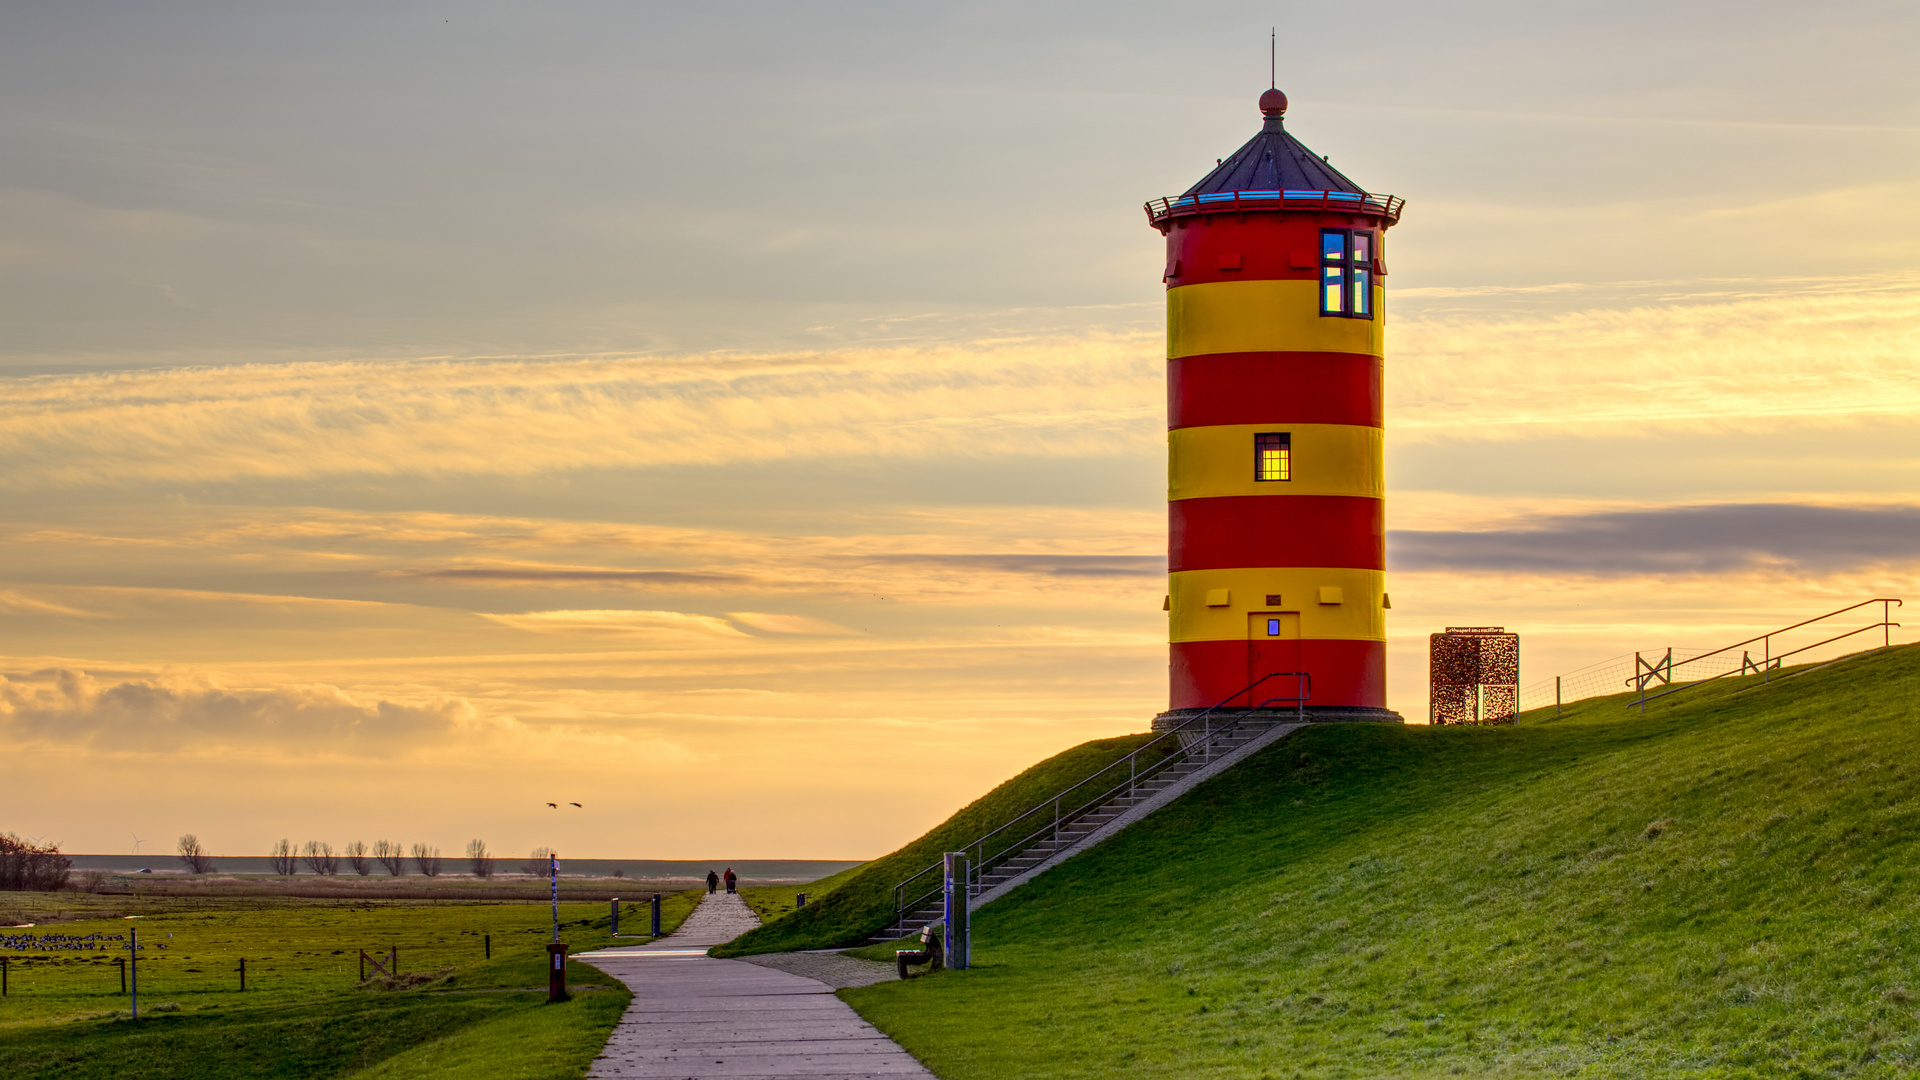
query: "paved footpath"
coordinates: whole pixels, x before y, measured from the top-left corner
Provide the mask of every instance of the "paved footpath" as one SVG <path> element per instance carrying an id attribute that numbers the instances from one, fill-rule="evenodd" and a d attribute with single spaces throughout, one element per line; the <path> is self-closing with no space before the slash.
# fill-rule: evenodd
<path id="1" fill-rule="evenodd" d="M 824 982 L 755 964 L 706 957 L 706 950 L 760 924 L 756 916 L 736 894 L 710 893 L 674 934 L 655 942 L 582 953 L 576 957 L 622 980 L 636 995 L 589 1074 L 590 1078 L 647 1078 L 651 1080 L 862 1080 L 866 1078 L 933 1077 L 924 1066 L 855 1013 Z"/>

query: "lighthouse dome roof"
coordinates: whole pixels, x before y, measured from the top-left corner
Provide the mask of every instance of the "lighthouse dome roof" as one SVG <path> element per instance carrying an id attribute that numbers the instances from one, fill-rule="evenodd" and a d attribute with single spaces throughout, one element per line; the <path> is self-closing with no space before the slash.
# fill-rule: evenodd
<path id="1" fill-rule="evenodd" d="M 1263 92 L 1259 104 L 1265 119 L 1262 130 L 1181 195 L 1150 200 L 1144 206 L 1150 225 L 1165 232 L 1176 218 L 1251 210 L 1335 211 L 1377 218 L 1385 227 L 1397 223 L 1405 201 L 1397 196 L 1369 193 L 1288 133 L 1283 122 L 1288 98 L 1276 88 Z"/>
<path id="2" fill-rule="evenodd" d="M 1182 195 L 1189 196 L 1240 191 L 1321 191 L 1364 193 L 1363 189 L 1284 130 L 1283 117 L 1287 99 L 1275 89 L 1263 93 L 1260 104 L 1266 120 L 1262 130 Z"/>

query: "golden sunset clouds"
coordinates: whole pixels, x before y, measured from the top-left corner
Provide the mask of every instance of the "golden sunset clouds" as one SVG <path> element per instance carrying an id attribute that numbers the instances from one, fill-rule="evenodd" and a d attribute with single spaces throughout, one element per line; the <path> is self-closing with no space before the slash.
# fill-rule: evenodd
<path id="1" fill-rule="evenodd" d="M 907 799 L 929 813 L 1062 744 L 1140 727 L 1164 704 L 1164 517 L 1156 501 L 1164 450 L 1157 341 L 1120 336 L 782 354 L 278 364 L 36 376 L 0 383 L 0 431 L 17 505 L 2 527 L 0 732 L 39 761 L 82 752 L 112 771 L 139 759 L 212 779 L 239 767 L 288 773 L 288 790 L 316 800 L 364 768 L 482 770 L 514 759 L 563 769 L 603 807 L 697 797 L 714 773 L 763 793 L 681 834 L 680 855 L 760 834 L 767 798 L 812 798 L 833 830 L 782 832 L 782 853 L 862 854 L 898 840 L 895 820 L 836 816 L 868 799 Z M 1561 288 L 1547 307 L 1489 290 L 1417 290 L 1400 302 L 1390 344 L 1391 699 L 1422 717 L 1425 634 L 1446 624 L 1495 623 L 1522 631 L 1528 680 L 1644 645 L 1703 644 L 1914 583 L 1912 506 L 1888 488 L 1920 466 L 1914 437 L 1920 285 L 1878 279 L 1697 287 L 1621 286 L 1584 309 L 1566 304 L 1599 289 Z M 1579 471 L 1582 460 L 1636 454 L 1711 473 L 1720 497 L 1661 502 L 1617 495 Z M 1137 500 L 1024 494 L 1017 479 L 1060 461 L 1140 474 Z M 856 766 L 896 740 L 952 763 L 949 786 L 912 794 Z M 478 477 L 528 513 L 432 508 L 448 485 Z M 1830 459 L 1881 430 L 1874 467 L 1813 482 L 1795 462 Z M 503 771 L 486 783 L 497 799 L 535 802 L 543 781 Z M 1687 462 L 1684 447 L 1743 434 L 1745 459 Z M 1516 459 L 1560 468 L 1533 490 L 1496 479 Z M 536 841 L 508 812 L 488 828 L 503 849 Z M 989 476 L 966 500 L 913 476 Z M 423 802 L 407 811 L 457 832 L 475 808 L 442 817 Z M 1434 473 L 1435 462 L 1464 462 L 1497 480 Z M 283 833 L 303 813 L 290 803 L 267 815 Z M 328 813 L 375 828 L 379 816 L 337 807 Z M 788 782 L 796 764 L 836 792 Z M 541 489 L 571 500 L 536 512 Z"/>

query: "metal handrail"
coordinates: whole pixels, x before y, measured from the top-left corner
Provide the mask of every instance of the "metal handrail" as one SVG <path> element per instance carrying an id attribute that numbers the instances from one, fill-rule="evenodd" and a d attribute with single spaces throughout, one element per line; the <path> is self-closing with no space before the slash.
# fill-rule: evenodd
<path id="1" fill-rule="evenodd" d="M 1295 676 L 1297 692 L 1292 697 L 1277 696 L 1243 708 L 1218 731 L 1229 731 L 1251 714 L 1280 702 L 1294 703 L 1298 715 L 1304 720 L 1304 706 L 1311 694 L 1311 675 L 1306 672 L 1270 672 L 1047 800 L 958 849 L 969 853 L 968 896 L 975 894 L 986 871 L 1003 863 L 1008 855 L 1031 849 L 1049 832 L 1057 834 L 1062 826 L 1073 824 L 1090 811 L 1106 805 L 1123 790 L 1130 790 L 1143 780 L 1190 755 L 1192 749 L 1183 744 L 1178 753 L 1165 753 L 1141 767 L 1143 759 L 1197 724 L 1202 725 L 1197 750 L 1210 762 L 1214 733 L 1213 714 L 1240 697 L 1252 701 L 1251 692 L 1267 680 L 1278 676 Z M 943 883 L 907 901 L 906 890 L 918 880 L 943 869 L 944 861 L 935 863 L 895 885 L 895 924 L 942 891 Z M 1070 796 L 1124 765 L 1128 777 L 1063 812 L 1062 805 Z M 1051 821 L 986 855 L 986 845 L 1009 830 L 1050 809 Z"/>
<path id="2" fill-rule="evenodd" d="M 1696 662 L 1759 642 L 1765 642 L 1765 651 L 1760 666 L 1764 681 L 1770 681 L 1771 674 L 1784 659 L 1877 628 L 1883 629 L 1883 647 L 1890 647 L 1890 629 L 1901 625 L 1890 620 L 1890 607 L 1896 605 L 1905 607 L 1901 598 L 1874 598 L 1818 616 L 1682 661 L 1682 665 Z M 1883 604 L 1883 620 L 1777 655 L 1771 653 L 1771 638 L 1876 603 Z M 1643 672 L 1638 664 L 1627 684 L 1635 686 L 1641 693 L 1630 705 L 1639 707 L 1644 716 L 1646 703 L 1732 675 L 1746 673 L 1747 665 L 1677 686 L 1650 696 L 1645 693 L 1648 682 L 1663 668 L 1669 681 L 1674 667 L 1670 657 L 1651 670 Z"/>
<path id="3" fill-rule="evenodd" d="M 1149 201 L 1143 205 L 1150 223 L 1156 225 L 1169 217 L 1257 208 L 1271 208 L 1276 205 L 1283 205 L 1291 209 L 1319 209 L 1356 211 L 1380 214 L 1391 224 L 1397 222 L 1405 203 L 1402 197 L 1381 194 L 1309 190 L 1274 190 L 1237 191 L 1165 197 Z"/>

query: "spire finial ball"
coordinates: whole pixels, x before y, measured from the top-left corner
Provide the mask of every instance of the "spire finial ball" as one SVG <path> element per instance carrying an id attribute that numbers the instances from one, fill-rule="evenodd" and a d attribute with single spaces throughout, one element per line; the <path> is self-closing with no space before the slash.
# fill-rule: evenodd
<path id="1" fill-rule="evenodd" d="M 1280 116 L 1284 114 L 1288 104 L 1286 95 L 1275 87 L 1262 93 L 1259 99 L 1259 106 L 1263 114 L 1267 116 Z"/>

